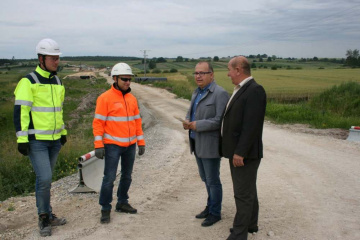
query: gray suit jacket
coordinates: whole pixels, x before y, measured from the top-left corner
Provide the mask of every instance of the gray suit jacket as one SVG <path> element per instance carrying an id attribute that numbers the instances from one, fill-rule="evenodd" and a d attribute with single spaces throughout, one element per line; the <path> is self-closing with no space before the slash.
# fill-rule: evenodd
<path id="1" fill-rule="evenodd" d="M 229 95 L 224 89 L 213 82 L 207 92 L 200 100 L 197 106 L 195 116 L 196 126 L 195 141 L 195 145 L 191 144 L 190 134 L 189 133 L 190 150 L 191 154 L 195 149 L 196 155 L 200 158 L 220 158 L 219 148 L 220 130 L 221 118 L 224 111 L 227 103 L 229 99 Z M 190 107 L 186 116 L 186 119 L 190 121 L 190 118 L 193 104 L 198 92 L 198 88 L 193 92 Z"/>

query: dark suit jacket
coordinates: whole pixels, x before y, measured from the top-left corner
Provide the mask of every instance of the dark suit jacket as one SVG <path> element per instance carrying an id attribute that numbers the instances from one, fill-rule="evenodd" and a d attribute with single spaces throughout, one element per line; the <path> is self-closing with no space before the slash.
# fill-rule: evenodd
<path id="1" fill-rule="evenodd" d="M 221 150 L 222 156 L 227 158 L 232 159 L 234 154 L 240 155 L 245 158 L 254 158 L 259 159 L 263 157 L 263 149 L 262 136 L 266 105 L 266 94 L 264 88 L 252 79 L 243 86 L 240 89 L 231 100 L 228 107 L 224 113 L 222 118 L 223 126 L 223 132 L 221 146 Z"/>

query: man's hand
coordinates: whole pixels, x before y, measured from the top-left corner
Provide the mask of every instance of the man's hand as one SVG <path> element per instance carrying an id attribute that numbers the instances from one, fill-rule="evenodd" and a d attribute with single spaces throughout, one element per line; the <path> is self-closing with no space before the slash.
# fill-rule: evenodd
<path id="1" fill-rule="evenodd" d="M 30 147 L 29 143 L 18 143 L 18 150 L 22 155 L 26 156 L 28 155 L 30 151 Z"/>
<path id="2" fill-rule="evenodd" d="M 195 131 L 196 129 L 196 121 L 190 122 L 187 120 L 183 122 L 183 126 L 185 130 L 189 130 L 190 129 Z"/>
<path id="3" fill-rule="evenodd" d="M 189 120 L 185 120 L 183 123 L 183 128 L 186 130 L 190 129 L 189 128 Z"/>
<path id="4" fill-rule="evenodd" d="M 103 148 L 96 148 L 95 151 L 95 156 L 100 159 L 103 159 L 105 154 L 105 149 Z"/>
<path id="5" fill-rule="evenodd" d="M 145 146 L 138 146 L 138 152 L 139 156 L 143 155 L 145 152 Z"/>
<path id="6" fill-rule="evenodd" d="M 60 141 L 62 146 L 64 146 L 67 141 L 66 135 L 61 135 Z"/>
<path id="7" fill-rule="evenodd" d="M 196 121 L 192 121 L 194 122 L 190 122 L 188 126 L 189 129 L 196 131 Z"/>
<path id="8" fill-rule="evenodd" d="M 233 166 L 235 167 L 239 167 L 244 166 L 244 157 L 242 157 L 236 154 L 234 154 L 233 159 Z"/>

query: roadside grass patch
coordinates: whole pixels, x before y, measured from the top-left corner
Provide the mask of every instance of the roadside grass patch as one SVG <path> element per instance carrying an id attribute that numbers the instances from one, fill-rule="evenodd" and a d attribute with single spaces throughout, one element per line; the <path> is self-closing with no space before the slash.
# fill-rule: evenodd
<path id="1" fill-rule="evenodd" d="M 325 112 L 329 112 L 336 115 L 346 117 L 358 117 L 360 120 L 360 84 L 355 82 L 350 82 L 346 83 L 343 83 L 339 85 L 334 86 L 330 89 L 326 91 L 311 99 L 310 105 L 312 109 L 318 109 Z"/>
<path id="2" fill-rule="evenodd" d="M 266 113 L 266 118 L 277 123 L 298 123 L 309 124 L 316 128 L 337 128 L 348 129 L 352 126 L 360 126 L 360 83 L 350 82 L 348 83 L 343 83 L 337 86 L 333 86 L 331 89 L 327 90 L 320 94 L 315 96 L 308 101 L 304 101 L 297 104 L 289 104 L 279 103 L 275 100 L 268 101 Z"/>
<path id="3" fill-rule="evenodd" d="M 166 89 L 171 92 L 178 96 L 180 98 L 182 98 L 190 100 L 191 98 L 192 93 L 197 86 L 194 81 L 192 75 L 186 72 L 187 73 L 182 73 L 176 72 L 178 73 L 168 73 L 164 74 L 164 77 L 167 77 L 168 81 L 164 82 L 163 81 L 147 82 L 140 82 L 140 84 L 146 85 L 150 85 L 156 87 Z"/>

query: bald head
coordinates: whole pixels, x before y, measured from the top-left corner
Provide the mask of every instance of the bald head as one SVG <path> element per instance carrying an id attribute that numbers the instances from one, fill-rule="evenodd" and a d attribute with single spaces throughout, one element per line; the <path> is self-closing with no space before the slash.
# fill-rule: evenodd
<path id="1" fill-rule="evenodd" d="M 228 64 L 228 75 L 231 79 L 233 84 L 236 85 L 237 85 L 243 81 L 245 79 L 251 76 L 250 67 L 250 65 L 248 61 L 245 57 L 241 56 L 238 56 L 231 59 Z"/>
<path id="2" fill-rule="evenodd" d="M 247 76 L 245 77 L 249 77 L 251 74 L 250 66 L 249 62 L 246 57 L 242 56 L 239 56 L 232 58 L 230 61 L 232 67 L 235 68 L 239 67 L 239 68 L 243 70 L 243 74 Z"/>

